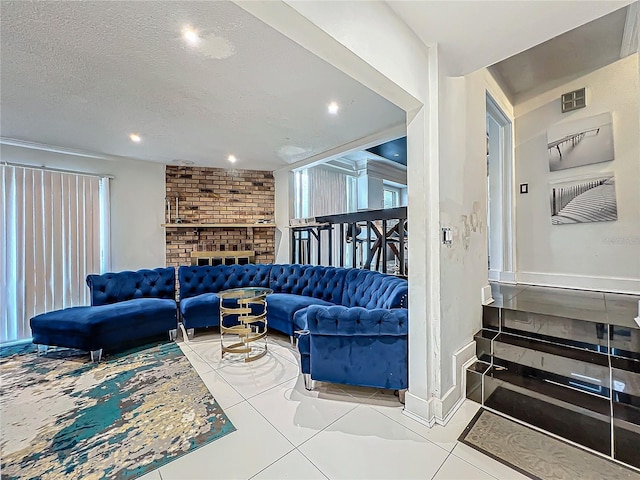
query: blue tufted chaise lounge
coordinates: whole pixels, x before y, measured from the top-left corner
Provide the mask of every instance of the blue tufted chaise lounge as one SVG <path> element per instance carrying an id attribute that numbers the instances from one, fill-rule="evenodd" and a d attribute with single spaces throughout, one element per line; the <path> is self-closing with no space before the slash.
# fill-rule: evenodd
<path id="1" fill-rule="evenodd" d="M 184 266 L 179 268 L 178 275 L 180 290 L 180 312 L 183 324 L 191 336 L 194 328 L 219 325 L 219 292 L 226 289 L 253 286 L 270 288 L 275 292 L 267 297 L 267 318 L 269 329 L 279 331 L 293 337 L 294 333 L 299 337 L 298 346 L 301 356 L 301 368 L 307 388 L 311 388 L 312 380 L 395 389 L 407 388 L 407 337 L 408 333 L 407 302 L 408 287 L 407 280 L 366 270 L 304 265 L 220 265 L 216 266 Z"/>
<path id="2" fill-rule="evenodd" d="M 86 280 L 90 290 L 91 306 L 81 306 L 45 313 L 32 318 L 30 322 L 34 343 L 39 346 L 56 346 L 80 349 L 90 351 L 92 360 L 99 361 L 104 350 L 112 350 L 143 343 L 148 340 L 169 334 L 170 339 L 175 338 L 177 323 L 177 311 L 175 299 L 175 269 L 170 267 L 151 270 L 127 271 L 97 275 L 89 275 Z"/>

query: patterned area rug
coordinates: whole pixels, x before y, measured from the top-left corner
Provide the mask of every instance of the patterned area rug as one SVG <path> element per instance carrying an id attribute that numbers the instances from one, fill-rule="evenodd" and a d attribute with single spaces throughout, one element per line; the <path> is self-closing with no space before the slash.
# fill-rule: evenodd
<path id="1" fill-rule="evenodd" d="M 534 479 L 551 480 L 559 479 L 602 480 L 610 480 L 627 479 L 640 480 L 640 475 L 635 471 L 535 430 L 483 409 L 481 409 L 467 427 L 460 437 L 460 441 L 526 475 Z"/>
<path id="2" fill-rule="evenodd" d="M 74 350 L 58 349 L 38 358 L 32 346 L 4 349 L 0 353 L 0 426 L 2 433 L 0 448 L 2 479 L 129 479 L 138 477 L 235 430 L 194 369 L 175 342 L 148 346 L 107 357 L 100 364 L 91 364 L 88 354 Z"/>

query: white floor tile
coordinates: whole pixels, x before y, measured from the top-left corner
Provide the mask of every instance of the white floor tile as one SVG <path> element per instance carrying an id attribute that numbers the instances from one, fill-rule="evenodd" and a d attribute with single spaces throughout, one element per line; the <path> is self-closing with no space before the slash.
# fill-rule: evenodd
<path id="1" fill-rule="evenodd" d="M 225 410 L 225 412 L 237 430 L 160 468 L 160 473 L 163 480 L 190 480 L 201 479 L 214 480 L 247 479 L 261 471 L 294 449 L 294 447 L 250 405 L 246 401 Z"/>
<path id="2" fill-rule="evenodd" d="M 138 478 L 137 480 L 161 480 L 159 469 L 156 469 Z"/>
<path id="3" fill-rule="evenodd" d="M 374 406 L 387 407 L 394 409 L 402 410 L 404 406 L 400 403 L 399 396 L 394 393 L 394 390 L 382 389 L 375 392 L 374 395 L 368 398 L 365 403 L 370 406 Z"/>
<path id="4" fill-rule="evenodd" d="M 181 340 L 176 340 L 176 342 L 175 342 L 178 346 L 183 352 L 187 350 L 191 350 L 190 346 L 188 344 Z"/>
<path id="5" fill-rule="evenodd" d="M 229 357 L 231 356 L 227 355 L 223 360 L 221 344 L 219 339 L 195 344 L 191 345 L 192 350 L 198 354 L 202 360 L 204 360 L 212 369 L 218 369 L 230 364 Z M 232 356 L 234 360 L 232 361 L 240 361 L 240 355 Z"/>
<path id="6" fill-rule="evenodd" d="M 307 480 L 327 480 L 325 476 L 305 457 L 298 450 L 294 450 L 252 478 L 252 480 L 277 480 L 284 479 Z"/>
<path id="7" fill-rule="evenodd" d="M 232 387 L 214 370 L 210 370 L 199 375 L 219 405 L 225 410 L 230 407 L 244 401 L 244 398 Z"/>
<path id="8" fill-rule="evenodd" d="M 464 402 L 445 426 L 435 425 L 430 428 L 426 425 L 419 422 L 403 414 L 403 408 L 383 406 L 371 406 L 373 408 L 443 448 L 450 452 L 456 446 L 458 438 L 480 407 L 480 405 L 470 400 L 465 400 Z"/>
<path id="9" fill-rule="evenodd" d="M 199 356 L 195 351 L 191 350 L 184 350 L 183 352 L 185 356 L 189 360 L 191 364 L 199 375 L 201 376 L 205 373 L 212 370 L 212 367 Z"/>
<path id="10" fill-rule="evenodd" d="M 486 455 L 485 455 L 463 443 L 458 443 L 453 450 L 452 454 L 500 480 L 524 480 L 528 478 L 516 471 Z"/>
<path id="11" fill-rule="evenodd" d="M 200 329 L 197 331 L 192 339 L 185 337 L 185 341 L 189 344 L 196 344 L 213 340 L 214 339 L 219 339 L 220 335 L 219 328 L 215 327 L 211 327 L 208 329 Z"/>
<path id="12" fill-rule="evenodd" d="M 292 349 L 288 346 L 284 346 L 278 343 L 271 341 L 270 340 L 268 346 L 269 350 L 297 365 L 300 365 L 299 354 L 297 351 Z"/>
<path id="13" fill-rule="evenodd" d="M 420 479 L 431 478 L 442 464 L 447 456 L 447 451 L 439 447 L 387 417 L 367 406 L 360 405 L 300 446 L 299 450 L 322 472 L 330 479 Z"/>
<path id="14" fill-rule="evenodd" d="M 256 361 L 247 363 L 234 363 L 218 369 L 217 371 L 224 379 L 228 383 L 246 399 L 250 398 L 263 392 L 273 387 L 298 376 L 299 372 L 298 366 L 273 353 L 269 352 L 264 357 Z"/>
<path id="15" fill-rule="evenodd" d="M 494 480 L 494 477 L 453 455 L 450 455 L 433 478 L 433 480 Z"/>
<path id="16" fill-rule="evenodd" d="M 296 349 L 291 343 L 289 336 L 279 332 L 271 330 L 269 330 L 268 337 L 270 342 L 274 342 L 291 349 Z"/>
<path id="17" fill-rule="evenodd" d="M 355 386 L 343 384 L 332 384 L 352 397 L 356 401 L 360 403 L 365 403 L 369 404 L 369 402 L 372 397 L 380 392 L 380 389 L 376 388 Z M 316 386 L 319 382 L 315 382 Z"/>
<path id="18" fill-rule="evenodd" d="M 351 410 L 357 406 L 349 395 L 336 389 L 327 389 L 324 384 L 319 384 L 315 390 L 307 392 L 301 375 L 293 379 L 254 397 L 248 401 L 291 442 L 296 446 L 301 444 Z"/>
<path id="19" fill-rule="evenodd" d="M 219 369 L 232 364 L 240 363 L 244 363 L 244 355 L 226 353 L 224 357 L 222 355 L 222 348 L 219 335 L 215 336 L 210 335 L 208 339 L 195 343 L 190 344 L 189 348 L 195 352 L 214 369 Z M 268 338 L 268 351 L 281 357 L 296 365 L 299 365 L 299 357 L 297 353 L 290 348 L 272 340 Z M 225 339 L 225 345 L 233 343 L 233 337 L 229 337 L 229 339 Z M 265 360 L 258 360 L 259 363 Z"/>

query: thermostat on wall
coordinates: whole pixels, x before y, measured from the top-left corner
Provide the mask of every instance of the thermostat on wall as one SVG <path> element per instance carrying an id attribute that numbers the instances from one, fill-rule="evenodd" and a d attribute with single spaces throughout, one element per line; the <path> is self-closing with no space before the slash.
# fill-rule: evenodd
<path id="1" fill-rule="evenodd" d="M 528 184 L 526 183 L 522 184 L 520 184 L 520 194 L 527 194 L 528 192 Z"/>

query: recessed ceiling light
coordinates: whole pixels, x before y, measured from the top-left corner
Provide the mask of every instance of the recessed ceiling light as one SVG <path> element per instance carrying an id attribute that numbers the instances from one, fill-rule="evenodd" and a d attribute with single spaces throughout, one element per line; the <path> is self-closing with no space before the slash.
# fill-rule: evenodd
<path id="1" fill-rule="evenodd" d="M 138 134 L 134 133 L 133 133 L 129 135 L 130 140 L 135 143 L 139 143 L 141 142 L 141 138 Z"/>
<path id="2" fill-rule="evenodd" d="M 196 46 L 200 43 L 200 38 L 196 30 L 189 26 L 188 26 L 183 29 L 182 33 L 184 41 L 191 46 Z"/>
<path id="3" fill-rule="evenodd" d="M 229 155 L 228 157 L 228 161 L 231 163 L 235 163 L 237 160 L 235 156 L 233 155 Z"/>
<path id="4" fill-rule="evenodd" d="M 331 102 L 328 106 L 328 111 L 329 113 L 334 115 L 338 113 L 339 109 L 339 105 L 335 102 Z"/>

